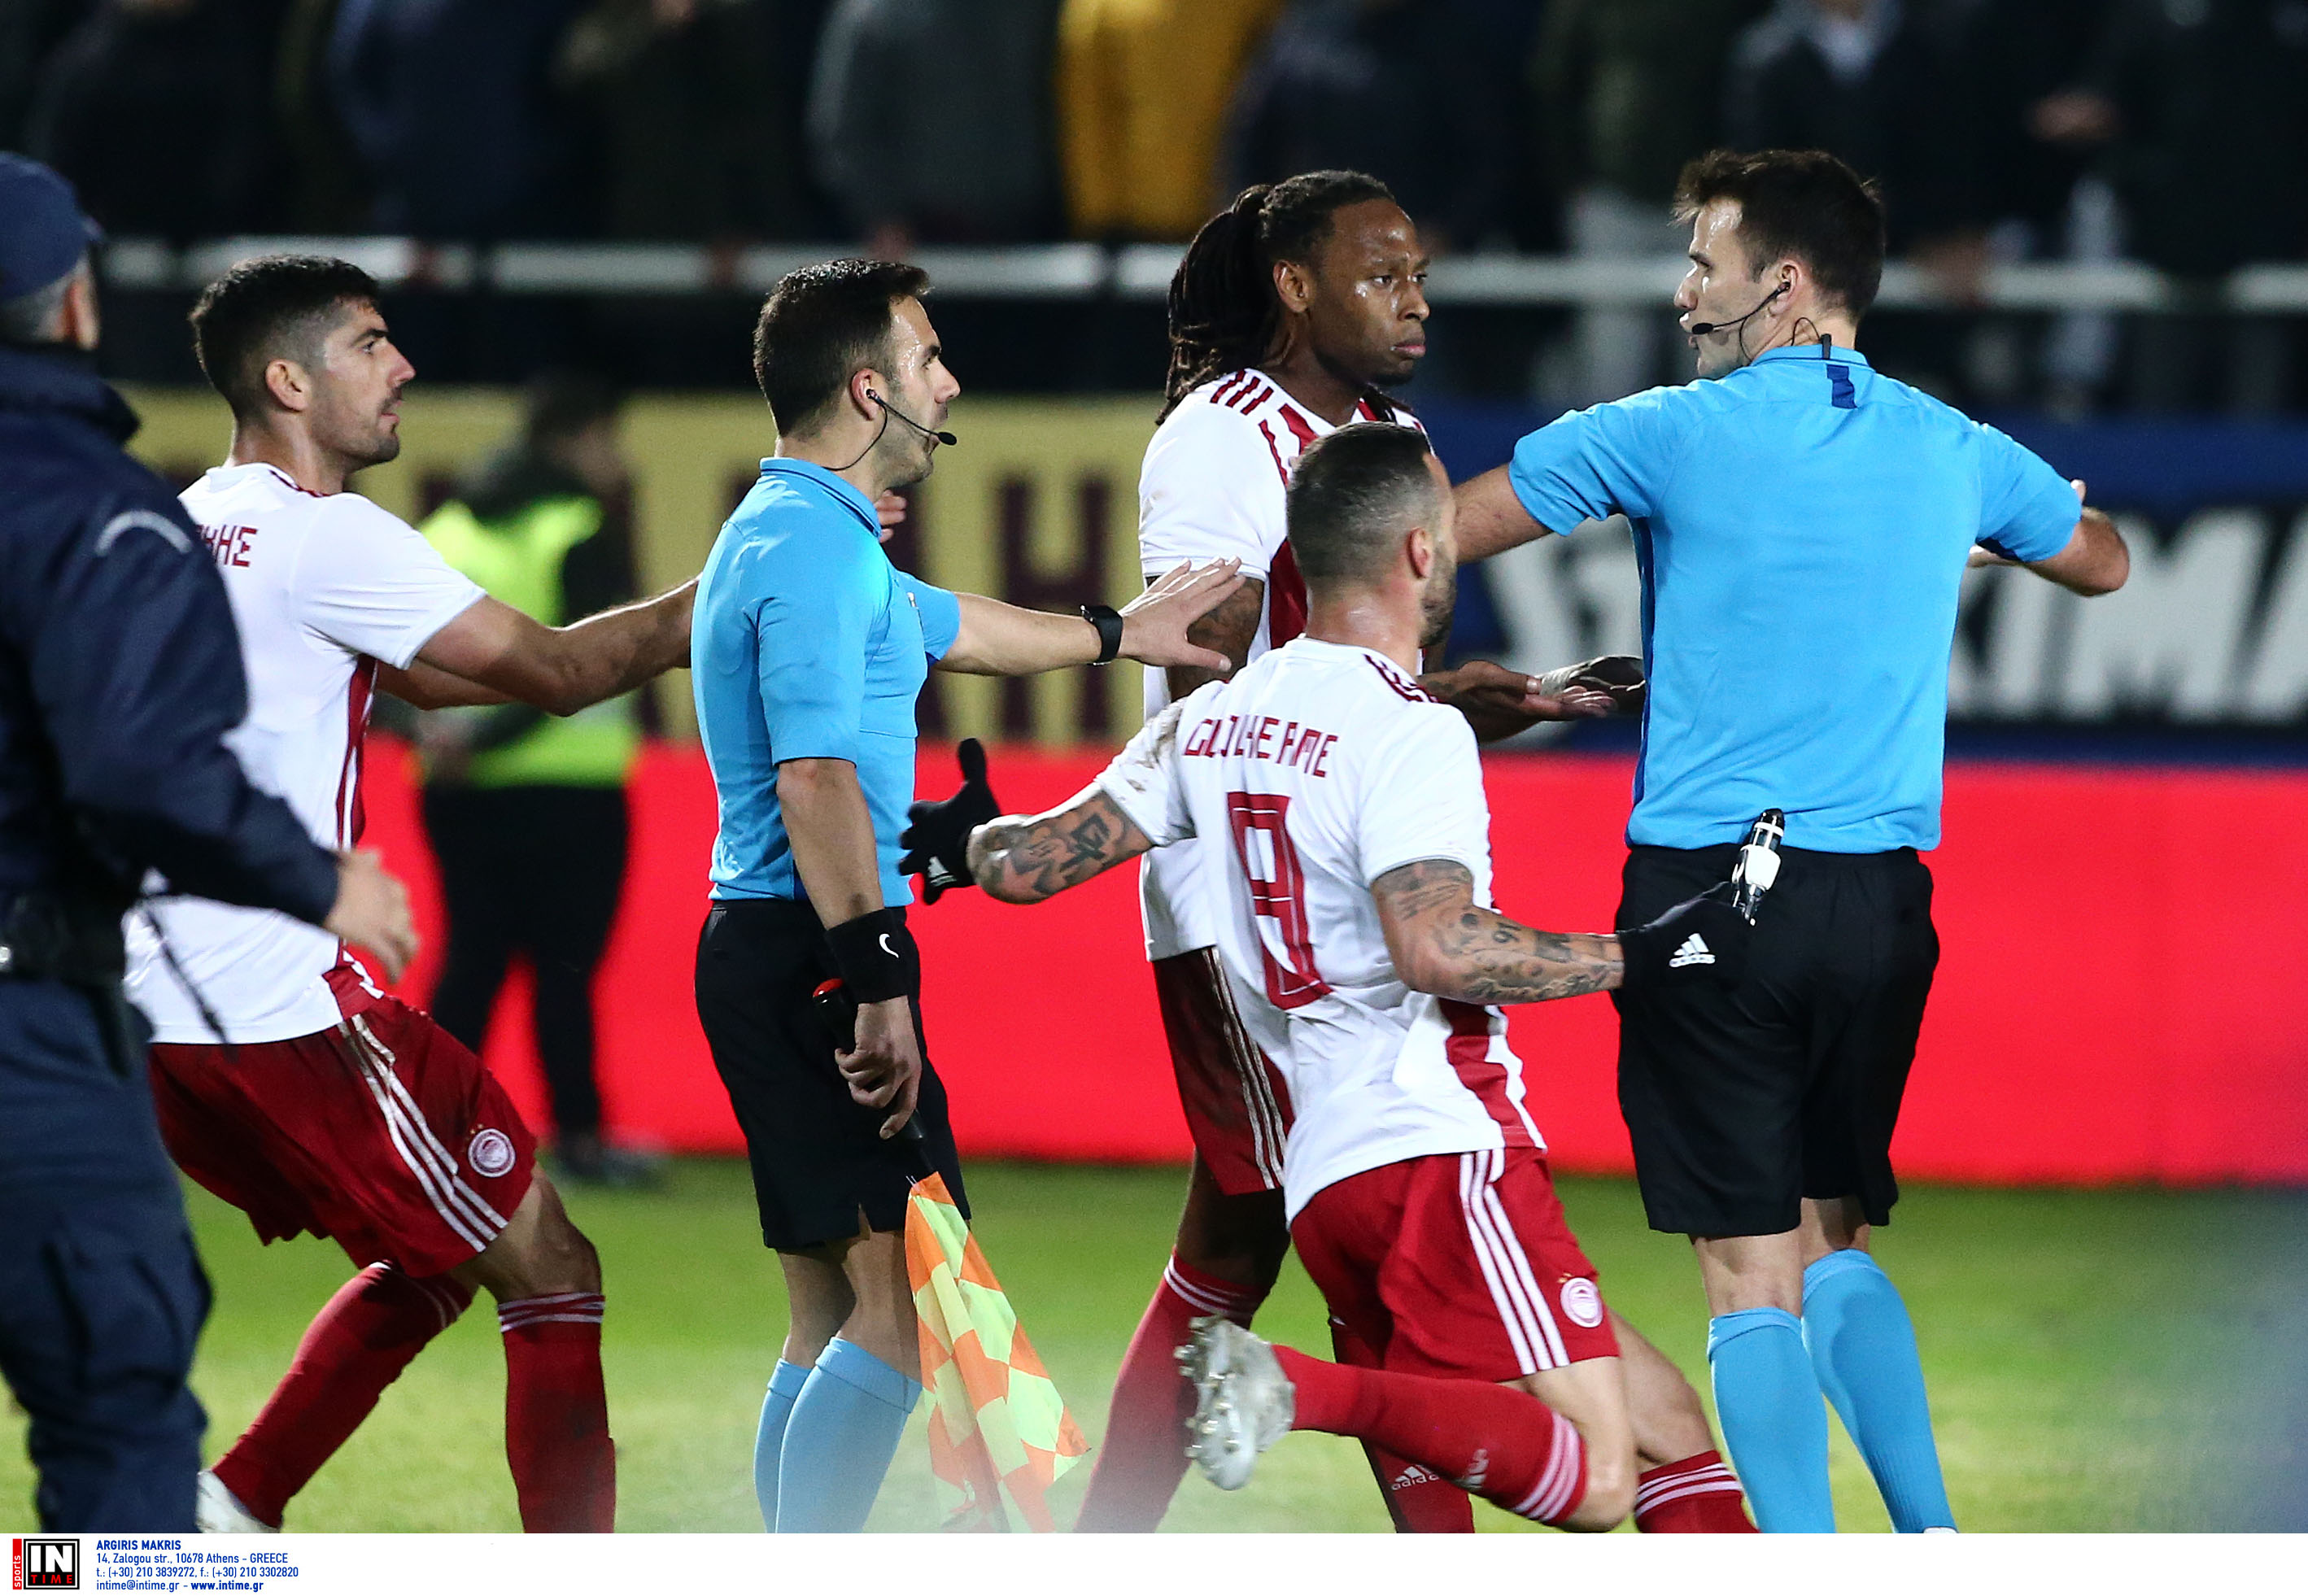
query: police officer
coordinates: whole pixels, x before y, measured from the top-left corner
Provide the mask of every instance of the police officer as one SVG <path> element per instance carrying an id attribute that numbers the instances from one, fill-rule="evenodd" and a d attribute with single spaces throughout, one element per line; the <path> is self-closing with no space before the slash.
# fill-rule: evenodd
<path id="1" fill-rule="evenodd" d="M 89 365 L 99 327 L 88 224 L 65 181 L 36 162 L 0 152 L 0 1371 L 28 1414 L 41 1526 L 58 1531 L 191 1531 L 203 1413 L 185 1383 L 210 1298 L 144 1083 L 144 1023 L 122 997 L 123 919 L 151 870 L 177 892 L 279 910 L 374 950 L 396 975 L 415 948 L 404 893 L 368 855 L 335 858 L 311 842 L 287 806 L 251 787 L 224 738 L 245 712 L 246 687 L 227 596 L 197 531 L 162 482 L 121 450 L 137 422 Z"/>
<path id="2" fill-rule="evenodd" d="M 1867 1247 L 1898 1196 L 1889 1150 L 1938 953 L 1924 850 L 1937 846 L 1949 656 L 1966 565 L 2009 561 L 2086 597 L 2122 586 L 2129 558 L 2116 529 L 2048 465 L 2008 437 L 1874 370 L 1853 345 L 1883 272 L 1883 211 L 1872 188 L 1826 153 L 1710 153 L 1683 173 L 1676 212 L 1692 226 L 1690 271 L 1675 298 L 1701 378 L 1566 416 L 1520 441 L 1511 464 L 1460 487 L 1459 537 L 1467 559 L 1616 513 L 1634 525 L 1649 686 L 1619 925 L 1638 925 L 1722 876 L 1744 832 L 1768 808 L 1785 811 L 1785 864 L 1757 918 L 1743 979 L 1621 996 L 1620 1097 L 1650 1226 L 1692 1238 L 1711 1314 L 1709 1355 L 1722 1429 L 1763 1530 L 1832 1530 L 1823 1393 L 1867 1460 L 1900 1531 L 1952 1528 L 1912 1328 L 1902 1299 Z M 1723 952 L 1694 936 L 1675 962 L 1713 964 Z"/>

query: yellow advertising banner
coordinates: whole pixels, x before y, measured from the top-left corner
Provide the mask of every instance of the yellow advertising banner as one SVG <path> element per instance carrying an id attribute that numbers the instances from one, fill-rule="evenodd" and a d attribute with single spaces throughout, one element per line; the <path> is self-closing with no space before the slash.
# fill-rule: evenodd
<path id="1" fill-rule="evenodd" d="M 964 441 L 938 453 L 936 473 L 917 491 L 910 518 L 889 543 L 900 566 L 942 586 L 1066 612 L 1085 602 L 1124 603 L 1143 586 L 1134 551 L 1139 461 L 1152 432 L 1159 399 L 1136 395 L 1070 400 L 962 399 L 948 424 Z M 622 436 L 633 470 L 633 510 L 642 582 L 655 591 L 698 571 L 724 519 L 753 481 L 776 436 L 764 405 L 742 394 L 637 396 L 624 412 Z M 1141 699 L 1139 667 L 1124 662 L 1101 671 L 1068 671 L 1021 682 L 934 675 L 921 707 L 925 732 L 1064 746 L 1119 743 L 1138 724 Z M 403 401 L 400 458 L 359 475 L 353 487 L 412 522 L 455 494 L 462 476 L 517 430 L 519 395 L 508 390 L 417 388 Z M 206 389 L 145 388 L 124 390 L 144 422 L 133 448 L 171 481 L 186 482 L 225 456 L 231 428 L 223 403 Z M 660 696 L 668 726 L 688 735 L 693 716 L 685 675 Z"/>

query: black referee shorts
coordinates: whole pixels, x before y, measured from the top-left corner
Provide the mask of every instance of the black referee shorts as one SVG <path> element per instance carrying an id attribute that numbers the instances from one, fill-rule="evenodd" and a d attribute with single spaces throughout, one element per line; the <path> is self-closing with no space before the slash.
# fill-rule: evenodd
<path id="1" fill-rule="evenodd" d="M 948 1118 L 946 1093 L 923 1044 L 924 1067 L 915 1117 L 925 1134 L 923 1143 L 877 1135 L 886 1112 L 856 1104 L 837 1069 L 833 1042 L 812 1001 L 816 986 L 838 973 L 815 910 L 807 903 L 781 899 L 714 902 L 700 934 L 694 991 L 701 1022 L 747 1144 L 764 1244 L 779 1251 L 798 1251 L 858 1234 L 860 1214 L 873 1231 L 901 1230 L 912 1178 L 934 1168 L 966 1218 L 969 1209 Z"/>
<path id="2" fill-rule="evenodd" d="M 1737 989 L 1695 983 L 1615 998 L 1621 1014 L 1619 1091 L 1649 1225 L 1657 1230 L 1699 1236 L 1771 1235 L 1798 1227 L 1801 1198 L 1857 1197 L 1869 1224 L 1884 1224 L 1899 1193 L 1888 1153 L 1940 949 L 1931 919 L 1932 876 L 1912 849 L 1858 856 L 1790 849 L 1757 920 L 1750 965 Z M 1737 850 L 1729 844 L 1694 851 L 1636 846 L 1626 862 L 1617 925 L 1643 925 L 1674 904 L 1727 878 Z"/>

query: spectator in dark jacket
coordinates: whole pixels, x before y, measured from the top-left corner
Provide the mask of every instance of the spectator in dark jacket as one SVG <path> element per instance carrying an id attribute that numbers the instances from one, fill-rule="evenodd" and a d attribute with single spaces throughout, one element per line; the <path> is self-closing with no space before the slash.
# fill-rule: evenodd
<path id="1" fill-rule="evenodd" d="M 1766 0 L 1550 0 L 1532 63 L 1545 159 L 1567 206 L 1566 230 L 1572 253 L 1589 258 L 1680 257 L 1689 237 L 1669 217 L 1676 180 L 1684 162 L 1720 143 L 1723 65 L 1734 39 L 1761 10 Z M 1572 407 L 1616 399 L 1660 381 L 1663 360 L 1684 347 L 1671 311 L 1616 306 L 1587 309 L 1579 317 L 1572 365 L 1554 399 Z"/>
<path id="2" fill-rule="evenodd" d="M 184 238 L 220 235 L 278 225 L 282 157 L 271 116 L 273 44 L 282 8 L 277 0 L 106 0 L 47 61 L 27 126 L 27 149 L 73 181 L 90 213 L 111 232 Z"/>
<path id="3" fill-rule="evenodd" d="M 1488 47 L 1473 6 L 1455 0 L 1294 0 L 1253 61 L 1234 99 L 1226 161 L 1228 191 L 1315 169 L 1366 171 L 1389 185 L 1434 249 L 1474 248 L 1502 229 L 1514 134 L 1507 118 L 1506 62 Z"/>
<path id="4" fill-rule="evenodd" d="M 575 216 L 567 182 L 570 154 L 565 115 L 551 92 L 548 77 L 555 49 L 575 9 L 574 0 L 340 0 L 329 53 L 329 74 L 338 110 L 375 187 L 373 226 L 432 238 L 549 236 L 570 231 Z"/>
<path id="5" fill-rule="evenodd" d="M 556 74 L 559 84 L 581 102 L 591 120 L 601 177 L 602 223 L 608 237 L 633 239 L 705 241 L 799 237 L 808 232 L 796 117 L 784 113 L 771 69 L 777 50 L 771 0 L 597 0 L 577 21 L 561 47 Z"/>
<path id="6" fill-rule="evenodd" d="M 1882 186 L 1892 254 L 1900 254 L 1950 233 L 1964 220 L 1959 169 L 1951 158 L 1952 132 L 1946 50 L 1918 0 L 1779 0 L 1773 11 L 1742 32 L 1733 50 L 1726 94 L 1725 131 L 1728 143 L 1739 149 L 1821 149 L 1834 154 Z"/>
<path id="7" fill-rule="evenodd" d="M 2131 254 L 2183 280 L 2190 298 L 2209 298 L 2218 278 L 2248 263 L 2298 260 L 2308 243 L 2308 0 L 2119 0 L 2085 80 L 2108 103 L 2115 132 L 2108 168 L 2125 208 Z M 2140 407 L 2168 410 L 2213 400 L 2236 410 L 2259 411 L 2279 407 L 2288 385 L 2289 330 L 2255 317 L 2215 321 L 2185 315 L 2140 318 L 2132 398 Z"/>
<path id="8" fill-rule="evenodd" d="M 913 241 L 995 244 L 1047 237 L 1055 229 L 1057 198 L 1052 84 L 1059 0 L 836 0 L 822 37 L 808 109 L 809 141 L 815 171 L 851 226 L 877 255 L 900 257 Z"/>

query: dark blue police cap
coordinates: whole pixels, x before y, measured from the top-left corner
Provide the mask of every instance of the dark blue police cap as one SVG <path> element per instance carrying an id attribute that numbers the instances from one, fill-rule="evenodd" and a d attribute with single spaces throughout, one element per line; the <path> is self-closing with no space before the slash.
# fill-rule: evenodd
<path id="1" fill-rule="evenodd" d="M 0 301 L 14 299 L 47 287 L 70 273 L 101 231 L 81 211 L 73 185 L 48 167 L 20 155 L 0 151 Z"/>

